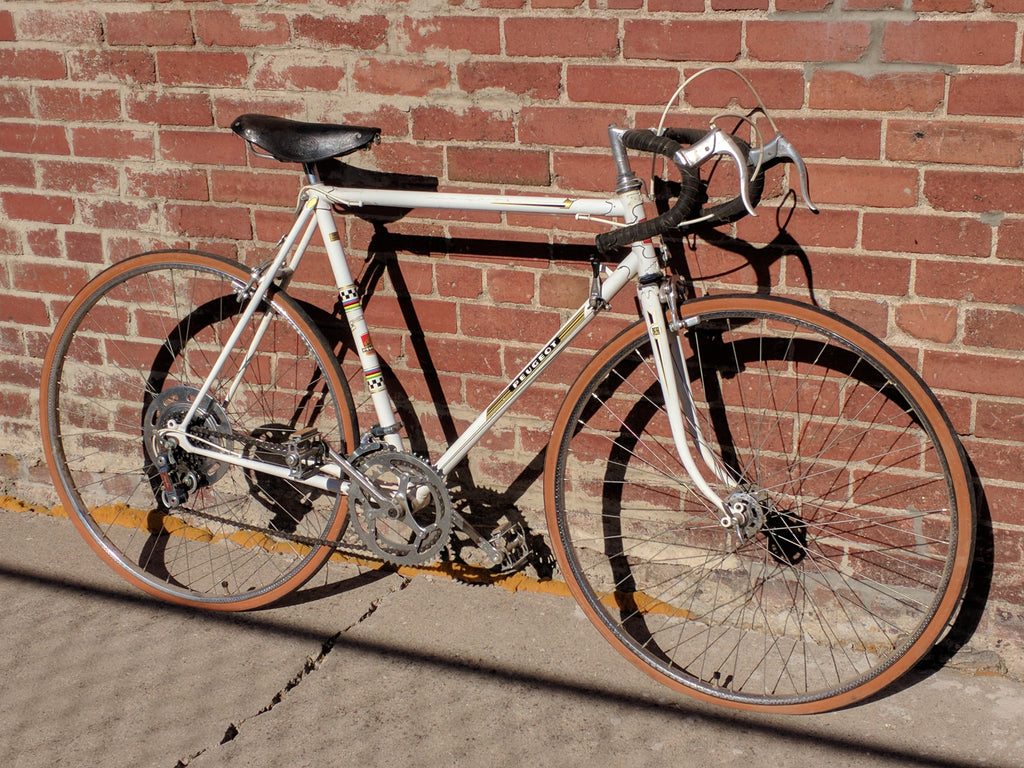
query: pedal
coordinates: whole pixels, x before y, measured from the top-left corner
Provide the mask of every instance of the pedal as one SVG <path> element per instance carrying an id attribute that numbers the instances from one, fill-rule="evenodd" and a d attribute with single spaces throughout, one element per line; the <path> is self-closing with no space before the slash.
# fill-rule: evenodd
<path id="1" fill-rule="evenodd" d="M 285 463 L 289 468 L 294 476 L 301 479 L 316 472 L 327 452 L 319 431 L 312 426 L 292 433 L 284 444 Z"/>
<path id="2" fill-rule="evenodd" d="M 520 522 L 510 522 L 498 529 L 489 539 L 490 544 L 503 558 L 496 568 L 503 573 L 509 573 L 517 571 L 524 567 L 531 559 L 533 552 L 529 544 L 525 529 Z"/>

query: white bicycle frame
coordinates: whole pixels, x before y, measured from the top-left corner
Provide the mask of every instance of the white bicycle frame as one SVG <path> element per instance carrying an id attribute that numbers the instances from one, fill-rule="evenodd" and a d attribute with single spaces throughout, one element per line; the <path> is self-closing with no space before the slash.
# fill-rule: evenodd
<path id="1" fill-rule="evenodd" d="M 333 206 L 533 213 L 617 219 L 628 225 L 644 219 L 643 198 L 636 186 L 619 192 L 612 198 L 512 196 L 334 187 L 315 182 L 302 190 L 296 220 L 270 263 L 253 271 L 252 281 L 240 294 L 240 301 L 248 301 L 236 328 L 210 372 L 182 423 L 163 432 L 191 452 L 334 492 L 348 493 L 350 477 L 360 482 L 347 459 L 336 454 L 315 473 L 299 478 L 290 469 L 238 455 L 227 454 L 221 446 L 207 445 L 187 433 L 187 427 L 206 398 L 246 326 L 276 279 L 284 289 L 299 265 L 316 229 L 321 233 L 341 301 L 363 369 L 366 387 L 372 400 L 383 440 L 398 450 L 405 447 L 364 315 L 358 289 L 354 283 L 332 213 Z M 736 484 L 712 458 L 697 424 L 686 366 L 672 363 L 683 356 L 675 328 L 670 328 L 663 308 L 662 271 L 654 244 L 650 240 L 633 244 L 628 255 L 600 281 L 600 301 L 586 300 L 434 464 L 443 475 L 451 471 L 529 386 L 630 280 L 639 279 L 638 294 L 642 314 L 646 323 L 675 445 L 684 467 L 695 487 L 724 514 L 724 502 L 705 479 L 689 447 L 695 444 L 708 470 L 729 489 Z M 236 385 L 261 342 L 266 323 L 254 336 L 236 378 Z"/>

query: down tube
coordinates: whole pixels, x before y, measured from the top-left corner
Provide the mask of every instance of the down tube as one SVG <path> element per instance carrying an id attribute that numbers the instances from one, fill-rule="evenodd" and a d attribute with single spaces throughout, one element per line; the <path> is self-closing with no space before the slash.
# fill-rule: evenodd
<path id="1" fill-rule="evenodd" d="M 589 301 L 584 303 L 491 403 L 474 421 L 437 461 L 436 466 L 442 474 L 448 473 L 459 463 L 488 430 L 512 405 L 550 364 L 596 316 L 599 311 L 591 307 Z M 635 251 L 615 268 L 615 270 L 602 284 L 602 297 L 609 302 L 628 281 L 636 275 L 637 260 Z"/>

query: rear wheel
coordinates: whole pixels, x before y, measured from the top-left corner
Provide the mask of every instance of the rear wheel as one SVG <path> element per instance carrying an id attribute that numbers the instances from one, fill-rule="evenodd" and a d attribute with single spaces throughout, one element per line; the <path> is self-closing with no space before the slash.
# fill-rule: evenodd
<path id="1" fill-rule="evenodd" d="M 676 375 L 683 360 L 692 382 L 695 418 L 708 458 L 696 461 L 727 509 L 716 509 L 695 487 L 678 458 L 645 327 L 638 324 L 608 344 L 578 378 L 558 415 L 548 451 L 545 486 L 548 521 L 562 572 L 585 612 L 620 652 L 659 681 L 699 697 L 742 708 L 811 713 L 850 704 L 881 689 L 915 664 L 940 637 L 959 604 L 972 557 L 975 522 L 971 484 L 960 444 L 939 405 L 916 374 L 878 340 L 834 316 L 809 306 L 767 297 L 711 297 L 686 304 Z"/>
<path id="2" fill-rule="evenodd" d="M 297 588 L 316 571 L 332 550 L 322 542 L 335 538 L 345 522 L 347 499 L 298 482 L 192 454 L 161 440 L 160 430 L 183 420 L 213 364 L 242 318 L 238 294 L 250 277 L 238 263 L 190 251 L 138 255 L 108 268 L 80 291 L 60 319 L 43 363 L 42 433 L 51 474 L 70 517 L 95 550 L 125 578 L 153 595 L 178 603 L 233 611 L 263 605 Z M 317 459 L 327 446 L 345 453 L 355 445 L 357 432 L 351 397 L 323 336 L 294 301 L 280 293 L 264 300 L 232 349 L 228 361 L 190 426 L 190 440 L 214 449 L 280 465 Z M 260 325 L 267 330 L 251 361 L 241 363 Z"/>

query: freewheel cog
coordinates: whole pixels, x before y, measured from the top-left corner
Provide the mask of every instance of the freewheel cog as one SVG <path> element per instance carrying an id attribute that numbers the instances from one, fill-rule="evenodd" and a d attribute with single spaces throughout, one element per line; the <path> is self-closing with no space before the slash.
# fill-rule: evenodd
<path id="1" fill-rule="evenodd" d="M 385 448 L 353 458 L 352 463 L 387 501 L 380 502 L 353 482 L 349 494 L 350 522 L 365 546 L 377 557 L 396 565 L 416 565 L 430 562 L 445 548 L 451 535 L 453 522 L 453 507 L 450 495 L 442 478 L 428 463 L 410 454 Z"/>
<path id="2" fill-rule="evenodd" d="M 156 395 L 147 408 L 144 416 L 143 429 L 144 448 L 150 461 L 157 466 L 157 458 L 169 448 L 162 443 L 159 432 L 172 424 L 181 424 L 198 394 L 198 389 L 186 386 L 174 386 Z M 204 429 L 208 439 L 224 448 L 231 444 L 233 433 L 225 410 L 207 395 L 192 423 Z M 230 465 L 215 459 L 188 454 L 179 450 L 188 469 L 201 485 L 211 485 L 226 473 Z"/>

